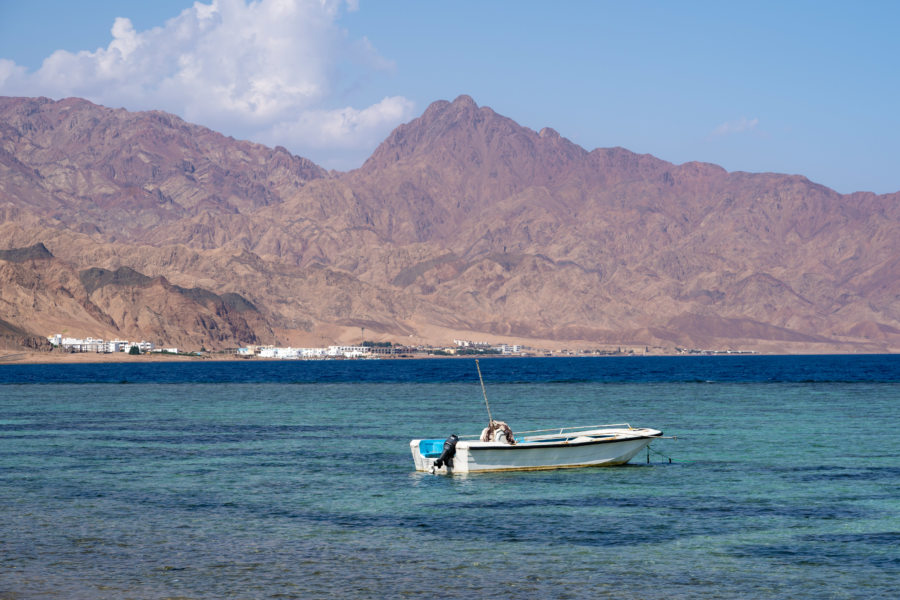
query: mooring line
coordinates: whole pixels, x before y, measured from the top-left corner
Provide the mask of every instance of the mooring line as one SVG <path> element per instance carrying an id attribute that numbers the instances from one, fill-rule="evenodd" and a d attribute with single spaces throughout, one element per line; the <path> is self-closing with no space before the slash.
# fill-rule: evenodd
<path id="1" fill-rule="evenodd" d="M 652 448 L 649 444 L 647 447 L 647 464 L 650 464 L 650 451 L 664 458 L 668 459 L 668 463 L 671 464 L 675 463 L 678 464 L 687 464 L 693 461 L 680 461 L 682 460 L 675 461 L 669 456 Z"/>

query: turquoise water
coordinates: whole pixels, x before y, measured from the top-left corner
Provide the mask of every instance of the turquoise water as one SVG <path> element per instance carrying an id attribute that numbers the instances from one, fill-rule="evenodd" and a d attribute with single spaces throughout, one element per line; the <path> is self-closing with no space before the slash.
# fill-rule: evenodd
<path id="1" fill-rule="evenodd" d="M 660 440 L 626 467 L 445 477 L 414 473 L 407 441 L 412 438 L 474 433 L 484 425 L 486 414 L 476 377 L 459 361 L 375 361 L 364 366 L 291 364 L 277 367 L 290 375 L 233 383 L 226 374 L 207 383 L 190 383 L 191 367 L 174 383 L 66 383 L 57 366 L 51 384 L 18 383 L 24 371 L 0 371 L 0 598 L 894 598 L 900 585 L 900 382 L 892 374 L 878 378 L 810 374 L 831 372 L 802 361 L 798 376 L 769 377 L 766 362 L 723 363 L 749 365 L 745 382 L 681 376 L 698 362 L 664 362 L 672 377 L 608 376 L 609 370 L 646 372 L 649 365 L 633 358 L 631 362 L 551 362 L 561 372 L 542 380 L 526 374 L 546 362 L 482 361 L 494 418 L 506 420 L 516 431 L 553 425 L 628 423 L 662 429 L 677 440 Z M 126 379 L 96 367 L 96 381 Z M 518 369 L 506 382 L 497 370 Z M 193 379 L 209 380 L 208 371 L 195 371 Z M 311 380 L 302 370 L 322 370 Z"/>

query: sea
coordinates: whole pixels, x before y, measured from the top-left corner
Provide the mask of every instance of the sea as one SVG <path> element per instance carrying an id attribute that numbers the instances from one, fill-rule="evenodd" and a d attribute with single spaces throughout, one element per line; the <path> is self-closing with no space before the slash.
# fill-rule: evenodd
<path id="1" fill-rule="evenodd" d="M 0 600 L 46 599 L 541 598 L 897 598 L 900 578 L 900 356 L 858 356 L 752 356 L 485 358 L 479 362 L 491 413 L 518 431 L 551 427 L 619 423 L 662 429 L 666 435 L 623 467 L 445 476 L 414 472 L 409 440 L 479 433 L 489 419 L 475 363 L 471 359 L 0 365 Z"/>

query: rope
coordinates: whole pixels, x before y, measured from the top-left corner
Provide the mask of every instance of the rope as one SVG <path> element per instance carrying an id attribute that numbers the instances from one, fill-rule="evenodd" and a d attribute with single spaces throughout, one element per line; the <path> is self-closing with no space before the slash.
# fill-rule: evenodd
<path id="1" fill-rule="evenodd" d="M 651 452 L 664 458 L 667 459 L 669 464 L 675 463 L 680 464 L 688 464 L 694 461 L 675 461 L 669 456 L 652 448 L 649 444 L 647 447 L 647 464 L 650 464 L 650 454 Z"/>

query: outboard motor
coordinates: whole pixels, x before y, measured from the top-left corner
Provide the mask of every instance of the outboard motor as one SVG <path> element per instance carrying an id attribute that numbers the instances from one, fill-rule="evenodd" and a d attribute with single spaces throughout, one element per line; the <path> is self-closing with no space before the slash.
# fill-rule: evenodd
<path id="1" fill-rule="evenodd" d="M 443 444 L 443 450 L 439 458 L 435 459 L 434 466 L 436 468 L 440 468 L 445 465 L 448 467 L 453 467 L 453 458 L 455 454 L 456 445 L 459 439 L 456 434 L 452 434 Z"/>

